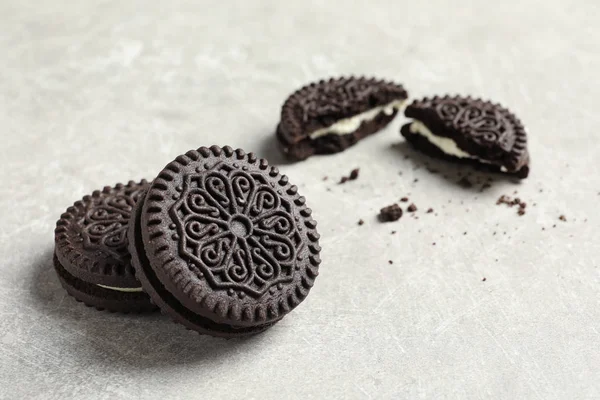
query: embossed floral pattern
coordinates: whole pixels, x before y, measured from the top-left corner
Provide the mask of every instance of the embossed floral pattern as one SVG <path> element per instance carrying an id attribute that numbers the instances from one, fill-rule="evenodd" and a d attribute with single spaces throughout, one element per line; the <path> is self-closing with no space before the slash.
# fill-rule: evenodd
<path id="1" fill-rule="evenodd" d="M 209 170 L 201 173 L 185 175 L 183 186 L 177 189 L 182 193 L 169 211 L 179 244 L 180 255 L 188 260 L 191 269 L 197 272 L 198 276 L 209 280 L 214 288 L 227 289 L 231 295 L 235 292 L 241 296 L 248 295 L 258 298 L 272 286 L 292 280 L 295 264 L 301 241 L 291 204 L 280 196 L 273 187 L 258 173 L 250 173 L 221 162 Z"/>
<path id="2" fill-rule="evenodd" d="M 139 186 L 132 187 L 124 187 L 114 193 L 106 194 L 94 199 L 88 206 L 84 216 L 80 221 L 81 233 L 83 240 L 83 248 L 90 250 L 98 249 L 118 258 L 128 254 L 126 234 L 129 219 L 132 210 L 143 188 Z"/>
<path id="3" fill-rule="evenodd" d="M 514 144 L 515 136 L 513 125 L 509 119 L 504 115 L 500 108 L 496 107 L 490 103 L 485 103 L 480 101 L 476 102 L 469 98 L 452 97 L 452 98 L 433 99 L 428 106 L 434 109 L 441 120 L 457 129 L 468 132 L 474 141 L 486 146 L 497 145 L 509 151 Z"/>

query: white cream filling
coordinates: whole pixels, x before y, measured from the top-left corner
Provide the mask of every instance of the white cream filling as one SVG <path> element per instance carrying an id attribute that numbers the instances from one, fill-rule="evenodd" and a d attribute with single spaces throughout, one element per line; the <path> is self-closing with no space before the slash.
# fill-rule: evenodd
<path id="1" fill-rule="evenodd" d="M 455 141 L 449 138 L 435 135 L 420 121 L 416 120 L 411 123 L 409 128 L 411 133 L 420 135 L 426 138 L 431 143 L 437 147 L 446 154 L 459 158 L 467 158 L 474 159 L 482 163 L 492 164 L 491 162 L 480 158 L 480 157 L 468 153 L 458 147 Z M 504 166 L 500 166 L 501 171 L 506 172 L 508 171 Z"/>
<path id="2" fill-rule="evenodd" d="M 107 286 L 99 284 L 96 285 L 98 286 L 106 289 L 113 290 L 123 292 L 141 292 L 143 291 L 141 287 L 137 288 L 127 288 L 117 287 Z"/>
<path id="3" fill-rule="evenodd" d="M 391 115 L 402 107 L 406 100 L 396 100 L 383 106 L 379 106 L 356 115 L 352 117 L 340 120 L 328 127 L 319 129 L 311 133 L 309 136 L 313 140 L 323 136 L 331 134 L 338 135 L 342 135 L 351 133 L 358 129 L 363 122 L 373 120 L 378 114 L 382 112 L 386 115 Z"/>

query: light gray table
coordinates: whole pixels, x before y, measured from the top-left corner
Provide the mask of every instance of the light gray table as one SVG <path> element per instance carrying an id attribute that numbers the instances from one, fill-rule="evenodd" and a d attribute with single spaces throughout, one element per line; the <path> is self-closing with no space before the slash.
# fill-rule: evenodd
<path id="1" fill-rule="evenodd" d="M 371 1 L 362 3 L 335 1 L 61 1 L 7 0 L 0 2 L 0 210 L 0 399 L 246 398 L 261 399 L 315 398 L 588 399 L 600 397 L 599 206 L 600 38 L 598 1 Z M 169 160 L 191 148 L 218 143 L 240 147 L 270 159 L 300 187 L 319 222 L 323 248 L 321 274 L 308 300 L 267 333 L 245 341 L 225 341 L 196 335 L 157 315 L 144 317 L 115 315 L 88 309 L 64 293 L 51 267 L 54 222 L 70 203 L 97 188 L 129 179 L 152 178 Z M 488 191 L 467 190 L 455 184 L 457 174 L 467 170 L 420 156 L 406 147 L 398 133 L 402 118 L 397 118 L 387 129 L 342 154 L 285 165 L 272 139 L 281 103 L 297 87 L 318 78 L 351 73 L 374 75 L 403 82 L 414 96 L 450 93 L 472 94 L 497 100 L 516 110 L 529 129 L 533 174 L 521 185 L 499 178 Z M 419 208 L 417 219 L 406 216 L 394 225 L 377 223 L 376 211 L 408 194 Z M 497 197 L 515 192 L 529 204 L 526 216 L 518 217 L 514 208 L 495 206 Z M 335 181 L 355 167 L 362 168 L 359 180 L 340 186 Z M 428 173 L 426 163 L 448 175 Z M 431 206 L 437 214 L 424 213 Z"/>

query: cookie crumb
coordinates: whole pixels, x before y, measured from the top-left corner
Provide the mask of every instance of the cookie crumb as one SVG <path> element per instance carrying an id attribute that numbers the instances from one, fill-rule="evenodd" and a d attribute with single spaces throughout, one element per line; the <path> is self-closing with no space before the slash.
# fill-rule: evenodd
<path id="1" fill-rule="evenodd" d="M 429 208 L 427 211 L 427 213 L 433 213 L 434 212 L 433 208 Z"/>
<path id="2" fill-rule="evenodd" d="M 402 202 L 407 202 L 409 201 L 408 197 L 403 197 L 399 200 Z"/>
<path id="3" fill-rule="evenodd" d="M 516 197 L 513 199 L 510 197 L 506 195 L 501 195 L 498 199 L 496 203 L 498 205 L 504 204 L 508 206 L 509 207 L 517 206 L 518 207 L 517 214 L 520 216 L 524 215 L 526 212 L 527 203 L 521 200 L 520 198 Z"/>
<path id="4" fill-rule="evenodd" d="M 482 280 L 482 282 L 485 282 L 487 280 L 486 277 L 483 277 Z"/>
<path id="5" fill-rule="evenodd" d="M 348 177 L 344 176 L 341 177 L 339 184 L 343 184 L 350 180 L 355 180 L 359 177 L 359 173 L 360 169 L 358 168 L 354 168 L 350 173 Z"/>
<path id="6" fill-rule="evenodd" d="M 435 246 L 436 244 L 436 242 L 433 242 L 432 245 Z"/>
<path id="7" fill-rule="evenodd" d="M 397 231 L 394 230 L 392 231 L 391 232 L 392 235 L 396 234 Z"/>
<path id="8" fill-rule="evenodd" d="M 396 221 L 402 217 L 403 212 L 401 208 L 396 204 L 392 204 L 392 205 L 385 207 L 380 210 L 379 217 L 380 222 L 391 222 Z"/>
<path id="9" fill-rule="evenodd" d="M 564 215 L 560 215 L 559 220 L 564 221 L 562 222 L 566 222 L 567 220 L 565 216 Z"/>
<path id="10" fill-rule="evenodd" d="M 328 176 L 324 176 L 322 179 L 323 181 L 327 181 L 328 180 Z"/>
<path id="11" fill-rule="evenodd" d="M 360 226 L 362 226 L 364 224 L 364 220 L 363 219 L 359 219 L 358 224 Z"/>
<path id="12" fill-rule="evenodd" d="M 413 203 L 412 203 L 408 206 L 407 211 L 409 212 L 413 212 L 417 211 L 417 208 L 415 204 Z"/>
<path id="13" fill-rule="evenodd" d="M 393 262 L 392 260 L 388 260 L 388 262 L 390 265 L 394 263 Z"/>

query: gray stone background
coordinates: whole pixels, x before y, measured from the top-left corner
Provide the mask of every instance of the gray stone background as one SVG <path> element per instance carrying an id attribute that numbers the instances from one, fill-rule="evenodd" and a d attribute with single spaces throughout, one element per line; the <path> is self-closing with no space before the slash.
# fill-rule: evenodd
<path id="1" fill-rule="evenodd" d="M 148 1 L 0 0 L 0 211 L 0 399 L 248 398 L 253 399 L 323 398 L 382 399 L 591 399 L 600 397 L 599 218 L 597 205 L 600 198 L 598 123 L 600 53 L 599 4 L 597 0 L 438 1 Z M 54 222 L 68 205 L 95 189 L 129 179 L 152 178 L 174 157 L 194 147 L 224 143 L 266 156 L 297 184 L 313 209 L 322 237 L 322 272 L 308 300 L 268 332 L 245 341 L 226 341 L 195 335 L 159 316 L 121 316 L 86 308 L 63 292 L 51 267 Z M 533 165 L 531 177 L 520 184 L 499 177 L 484 193 L 456 185 L 458 174 L 471 171 L 414 154 L 399 136 L 400 116 L 386 129 L 342 154 L 285 165 L 272 138 L 282 102 L 293 90 L 312 80 L 340 74 L 368 74 L 404 82 L 413 97 L 449 93 L 470 94 L 498 100 L 517 112 L 528 127 Z M 377 210 L 407 194 L 418 205 L 417 219 L 406 215 L 394 225 L 376 222 Z M 515 192 L 528 203 L 527 214 L 519 218 L 514 209 L 494 205 L 498 196 Z M 354 167 L 361 167 L 360 179 L 340 186 L 335 182 Z M 426 164 L 443 172 L 432 174 Z M 424 213 L 431 206 L 437 214 Z"/>

